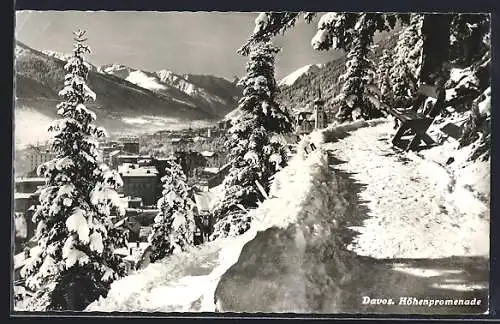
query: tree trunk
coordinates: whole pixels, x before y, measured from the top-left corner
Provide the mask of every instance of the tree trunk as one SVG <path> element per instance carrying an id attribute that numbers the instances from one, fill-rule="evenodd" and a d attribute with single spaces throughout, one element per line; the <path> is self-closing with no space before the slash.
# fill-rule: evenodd
<path id="1" fill-rule="evenodd" d="M 422 29 L 423 42 L 422 57 L 422 67 L 420 73 L 420 81 L 427 84 L 434 84 L 437 76 L 443 68 L 443 64 L 449 60 L 450 33 L 451 15 L 449 14 L 425 14 Z"/>

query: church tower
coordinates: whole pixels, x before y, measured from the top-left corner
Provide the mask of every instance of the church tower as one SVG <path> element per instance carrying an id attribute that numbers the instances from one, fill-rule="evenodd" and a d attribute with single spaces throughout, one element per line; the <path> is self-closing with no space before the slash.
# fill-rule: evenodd
<path id="1" fill-rule="evenodd" d="M 314 101 L 315 126 L 315 129 L 321 129 L 326 127 L 327 125 L 327 121 L 326 114 L 324 110 L 324 105 L 325 101 L 321 98 L 321 90 L 319 86 L 318 88 L 318 96 Z"/>

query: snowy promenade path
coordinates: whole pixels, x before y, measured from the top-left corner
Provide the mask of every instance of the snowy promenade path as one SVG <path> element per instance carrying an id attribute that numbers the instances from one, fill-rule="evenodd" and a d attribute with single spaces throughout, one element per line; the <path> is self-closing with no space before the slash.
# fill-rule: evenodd
<path id="1" fill-rule="evenodd" d="M 348 248 L 357 254 L 379 258 L 434 258 L 454 256 L 487 256 L 489 249 L 489 222 L 484 210 L 479 209 L 476 213 L 465 215 L 449 201 L 448 181 L 446 172 L 435 167 L 429 167 L 430 162 L 416 158 L 408 158 L 407 154 L 395 151 L 391 146 L 392 130 L 390 124 L 385 123 L 377 126 L 360 128 L 341 138 L 324 145 L 333 157 L 333 168 L 341 175 L 347 176 L 357 183 L 357 188 L 353 188 L 358 194 L 357 201 L 361 206 L 355 206 L 361 211 L 350 216 L 353 219 L 366 218 L 351 227 L 360 233 Z"/>

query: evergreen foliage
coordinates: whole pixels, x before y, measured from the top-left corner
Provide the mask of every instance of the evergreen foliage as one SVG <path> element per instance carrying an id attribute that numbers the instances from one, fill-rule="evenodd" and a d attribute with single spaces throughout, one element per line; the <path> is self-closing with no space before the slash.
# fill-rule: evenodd
<path id="1" fill-rule="evenodd" d="M 327 13 L 321 17 L 318 26 L 318 31 L 311 42 L 314 49 L 325 50 L 332 48 L 348 50 L 346 61 L 346 71 L 338 80 L 343 83 L 341 92 L 335 101 L 341 106 L 336 116 L 340 121 L 352 120 L 352 110 L 359 109 L 363 118 L 368 119 L 382 116 L 380 109 L 379 91 L 376 87 L 375 68 L 373 61 L 369 58 L 375 31 L 387 31 L 394 26 L 393 16 L 373 13 Z"/>
<path id="2" fill-rule="evenodd" d="M 270 176 L 286 164 L 287 156 L 284 143 L 280 142 L 277 135 L 291 132 L 291 117 L 281 108 L 276 100 L 278 90 L 274 75 L 274 66 L 275 56 L 279 50 L 269 42 L 255 44 L 252 48 L 249 55 L 249 62 L 246 67 L 247 75 L 240 80 L 239 84 L 243 86 L 243 96 L 240 100 L 238 108 L 243 112 L 233 122 L 233 126 L 229 129 L 230 136 L 225 145 L 229 151 L 230 170 L 224 181 L 224 199 L 215 209 L 216 223 L 213 237 L 242 234 L 249 228 L 251 220 L 248 216 L 246 211 L 250 208 L 255 208 L 261 196 L 256 182 L 260 183 L 266 191 L 270 187 Z"/>
<path id="3" fill-rule="evenodd" d="M 51 147 L 56 154 L 56 158 L 40 166 L 37 174 L 48 178 L 48 184 L 40 193 L 40 203 L 33 217 L 37 227 L 35 235 L 37 246 L 32 249 L 21 274 L 25 279 L 28 288 L 41 291 L 38 298 L 47 301 L 45 308 L 52 309 L 81 310 L 101 295 L 106 295 L 112 281 L 124 275 L 125 271 L 121 258 L 113 253 L 114 249 L 123 245 L 125 241 L 123 233 L 115 228 L 110 215 L 114 211 L 123 216 L 125 211 L 115 189 L 122 184 L 119 175 L 104 165 L 99 165 L 97 161 L 98 138 L 105 136 L 105 130 L 94 125 L 96 117 L 94 113 L 85 107 L 85 102 L 95 100 L 95 95 L 85 83 L 90 67 L 84 60 L 84 54 L 91 52 L 86 43 L 85 32 L 80 30 L 75 33 L 74 55 L 64 67 L 67 73 L 64 79 L 64 87 L 58 94 L 65 99 L 57 107 L 60 118 L 48 129 L 54 134 L 51 141 Z"/>
<path id="4" fill-rule="evenodd" d="M 183 251 L 189 246 L 193 245 L 193 238 L 195 226 L 193 210 L 194 204 L 190 198 L 190 190 L 187 184 L 187 179 L 180 165 L 173 160 L 170 160 L 165 170 L 165 176 L 162 177 L 163 187 L 162 196 L 158 201 L 157 205 L 160 212 L 155 218 L 152 232 L 149 238 L 151 246 L 151 261 L 154 262 L 169 255 Z"/>
<path id="5" fill-rule="evenodd" d="M 390 72 L 392 68 L 394 59 L 392 51 L 388 49 L 384 49 L 381 57 L 379 60 L 376 74 L 377 78 L 377 86 L 380 91 L 380 98 L 383 103 L 387 104 L 391 104 L 393 97 L 390 76 Z"/>
<path id="6" fill-rule="evenodd" d="M 393 67 L 390 72 L 390 84 L 392 84 L 392 90 L 393 98 L 392 105 L 396 107 L 407 107 L 410 105 L 418 87 L 418 81 L 421 65 L 421 58 L 423 41 L 422 34 L 423 15 L 419 14 L 411 14 L 409 26 L 403 29 L 399 36 L 399 38 L 394 53 L 394 62 Z"/>

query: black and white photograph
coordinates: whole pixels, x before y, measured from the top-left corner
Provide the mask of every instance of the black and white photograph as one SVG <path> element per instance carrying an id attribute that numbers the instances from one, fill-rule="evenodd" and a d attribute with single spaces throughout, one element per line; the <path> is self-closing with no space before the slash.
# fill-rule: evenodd
<path id="1" fill-rule="evenodd" d="M 13 174 L 11 229 L 11 313 L 39 315 L 55 312 L 80 312 L 84 314 L 247 314 L 344 314 L 489 315 L 491 109 L 491 17 L 490 13 L 380 12 L 295 12 L 139 11 L 17 10 L 14 15 Z"/>

